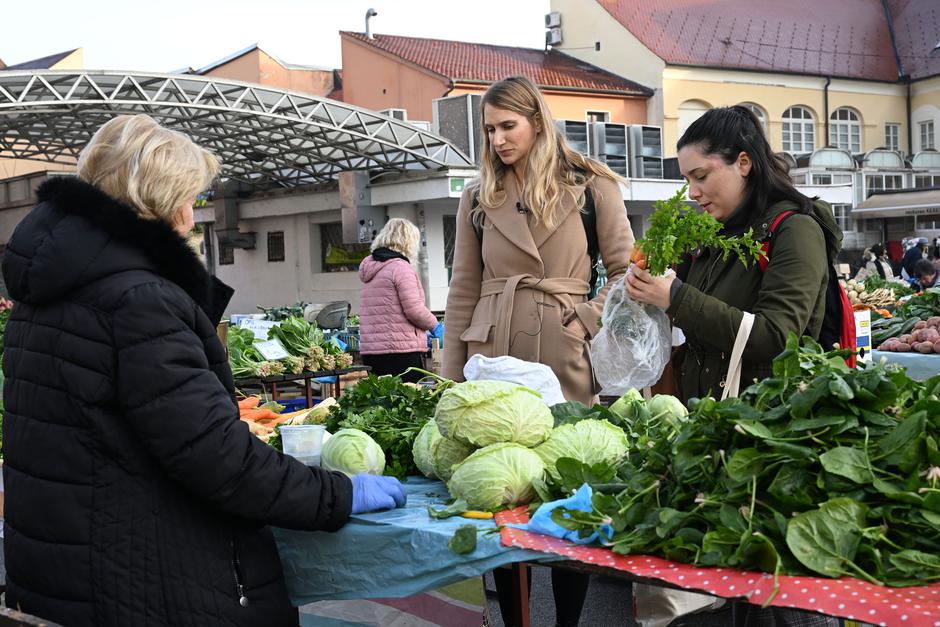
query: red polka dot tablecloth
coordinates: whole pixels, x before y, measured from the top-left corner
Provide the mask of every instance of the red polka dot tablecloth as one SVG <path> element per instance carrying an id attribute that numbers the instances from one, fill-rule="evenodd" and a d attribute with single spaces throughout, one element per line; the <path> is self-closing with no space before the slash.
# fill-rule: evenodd
<path id="1" fill-rule="evenodd" d="M 794 576 L 779 576 L 779 592 L 770 605 L 816 611 L 824 614 L 888 627 L 899 626 L 940 627 L 940 584 L 901 588 L 882 587 L 852 578 L 835 579 Z M 658 579 L 685 588 L 727 598 L 743 598 L 754 604 L 762 604 L 773 594 L 774 578 L 770 574 L 712 567 L 700 567 L 649 556 L 633 555 L 626 556 L 598 546 L 580 546 L 556 538 L 502 526 L 501 537 L 503 545 L 556 554 L 585 563 L 627 572 L 638 576 Z M 521 507 L 514 510 L 497 513 L 496 520 L 499 525 L 528 522 L 527 508 Z"/>

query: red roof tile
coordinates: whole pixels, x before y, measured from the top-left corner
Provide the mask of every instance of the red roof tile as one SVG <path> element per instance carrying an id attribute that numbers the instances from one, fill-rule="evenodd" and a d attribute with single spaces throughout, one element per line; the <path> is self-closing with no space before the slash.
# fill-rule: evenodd
<path id="1" fill-rule="evenodd" d="M 726 0 L 720 2 L 704 0 L 597 0 L 615 19 L 665 62 L 675 64 L 858 78 L 883 81 L 897 81 L 899 74 L 887 20 L 881 0 Z M 936 4 L 936 0 L 898 0 L 893 4 Z"/>
<path id="2" fill-rule="evenodd" d="M 929 76 L 940 75 L 940 55 L 931 58 L 930 53 L 940 40 L 940 4 L 935 0 L 887 0 L 892 16 L 900 60 L 904 73 L 915 79 Z"/>
<path id="3" fill-rule="evenodd" d="M 542 50 L 442 40 L 383 35 L 375 35 L 371 40 L 361 33 L 341 31 L 341 35 L 379 49 L 455 81 L 494 82 L 511 75 L 524 74 L 541 86 L 624 92 L 641 96 L 651 96 L 653 91 L 638 84 L 554 50 L 546 52 Z"/>

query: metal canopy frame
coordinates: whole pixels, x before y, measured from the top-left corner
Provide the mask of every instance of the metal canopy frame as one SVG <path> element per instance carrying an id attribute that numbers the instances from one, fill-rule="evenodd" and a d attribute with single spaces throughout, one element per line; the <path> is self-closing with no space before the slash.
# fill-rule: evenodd
<path id="1" fill-rule="evenodd" d="M 102 71 L 0 71 L 0 158 L 28 159 L 72 165 L 95 131 L 116 115 L 146 113 L 168 127 L 184 132 L 198 143 L 215 153 L 222 163 L 222 176 L 259 188 L 293 187 L 335 180 L 337 173 L 351 170 L 412 171 L 474 166 L 469 158 L 447 140 L 401 121 L 338 101 L 236 81 L 196 76 Z"/>

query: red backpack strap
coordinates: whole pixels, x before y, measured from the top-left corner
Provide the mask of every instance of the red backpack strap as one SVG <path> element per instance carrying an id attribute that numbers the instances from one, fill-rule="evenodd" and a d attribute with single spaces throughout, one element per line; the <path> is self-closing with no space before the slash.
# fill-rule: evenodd
<path id="1" fill-rule="evenodd" d="M 759 266 L 762 273 L 765 272 L 769 262 L 771 249 L 772 239 L 781 222 L 787 217 L 796 212 L 795 210 L 788 210 L 782 212 L 776 216 L 770 226 L 767 237 L 763 242 L 761 248 L 764 254 L 759 260 Z"/>

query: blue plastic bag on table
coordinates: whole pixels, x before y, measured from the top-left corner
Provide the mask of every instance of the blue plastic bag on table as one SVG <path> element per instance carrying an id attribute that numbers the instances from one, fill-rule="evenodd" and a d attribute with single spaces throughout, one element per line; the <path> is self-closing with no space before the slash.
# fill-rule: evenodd
<path id="1" fill-rule="evenodd" d="M 598 530 L 585 537 L 580 537 L 579 532 L 565 529 L 552 520 L 552 512 L 559 507 L 563 507 L 567 509 L 588 512 L 592 512 L 592 498 L 593 492 L 589 484 L 583 484 L 573 496 L 542 504 L 531 517 L 529 522 L 524 524 L 507 524 L 506 526 L 522 529 L 527 531 L 564 539 L 577 544 L 589 544 L 599 539 L 604 540 L 609 540 L 614 532 L 611 525 L 601 525 L 599 534 Z"/>

